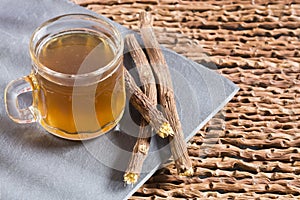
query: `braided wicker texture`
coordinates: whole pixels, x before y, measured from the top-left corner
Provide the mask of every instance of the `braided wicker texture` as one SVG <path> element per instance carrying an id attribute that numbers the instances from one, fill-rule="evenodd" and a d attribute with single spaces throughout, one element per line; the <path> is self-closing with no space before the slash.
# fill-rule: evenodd
<path id="1" fill-rule="evenodd" d="M 261 0 L 239 0 L 235 2 L 228 0 L 217 1 L 211 0 L 194 1 L 156 0 L 140 1 L 128 0 L 73 0 L 78 4 L 110 18 L 132 29 L 138 29 L 138 13 L 142 10 L 149 10 L 154 16 L 154 25 L 157 36 L 161 44 L 197 62 L 203 63 L 219 72 L 237 84 L 241 89 L 231 102 L 189 141 L 189 153 L 192 158 L 196 174 L 190 178 L 176 176 L 175 164 L 171 162 L 159 171 L 130 198 L 133 199 L 247 199 L 300 199 L 300 0 L 272 0 L 268 2 Z"/>

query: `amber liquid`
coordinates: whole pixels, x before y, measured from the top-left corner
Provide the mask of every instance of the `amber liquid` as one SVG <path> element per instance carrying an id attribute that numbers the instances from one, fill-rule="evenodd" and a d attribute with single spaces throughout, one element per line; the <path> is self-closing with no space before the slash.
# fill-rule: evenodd
<path id="1" fill-rule="evenodd" d="M 89 84 L 64 84 L 64 82 L 56 82 L 37 73 L 34 77 L 37 89 L 34 92 L 34 106 L 39 113 L 41 125 L 55 135 L 65 138 L 79 140 L 93 138 L 106 132 L 111 129 L 117 124 L 121 117 L 125 106 L 125 95 L 123 75 L 122 60 L 120 59 L 113 67 L 105 71 L 102 77 L 100 77 L 98 82 Z M 104 67 L 112 61 L 115 56 L 114 50 L 108 39 L 103 36 L 84 32 L 72 32 L 59 35 L 49 40 L 40 48 L 38 56 L 38 61 L 49 69 L 65 74 L 85 74 L 92 73 Z"/>

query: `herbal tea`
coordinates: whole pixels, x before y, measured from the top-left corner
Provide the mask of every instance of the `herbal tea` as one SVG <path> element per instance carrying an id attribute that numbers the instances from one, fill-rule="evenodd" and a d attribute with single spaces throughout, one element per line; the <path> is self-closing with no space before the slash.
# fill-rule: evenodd
<path id="1" fill-rule="evenodd" d="M 123 70 L 120 61 L 109 70 L 105 71 L 99 82 L 87 85 L 83 85 L 67 86 L 62 83 L 58 83 L 52 80 L 47 79 L 38 73 L 32 77 L 32 83 L 37 85 L 33 93 L 34 97 L 34 106 L 39 113 L 41 123 L 44 128 L 57 135 L 74 139 L 81 139 L 85 137 L 91 137 L 91 134 L 99 135 L 99 132 L 105 132 L 115 126 L 123 112 L 125 101 L 125 96 L 123 74 Z M 39 63 L 51 70 L 61 73 L 70 75 L 79 74 L 87 74 L 92 73 L 108 65 L 113 59 L 115 55 L 115 50 L 109 39 L 103 35 L 86 32 L 71 32 L 60 34 L 41 44 L 37 57 Z M 79 138 L 78 133 L 80 133 L 80 138 Z"/>
<path id="2" fill-rule="evenodd" d="M 26 76 L 13 80 L 5 87 L 4 98 L 7 114 L 15 123 L 25 124 L 37 122 L 50 133 L 63 138 L 71 140 L 85 140 L 94 138 L 113 129 L 122 117 L 125 106 L 125 89 L 123 67 L 123 58 L 124 42 L 121 34 L 115 25 L 105 18 L 86 14 L 72 14 L 72 13 L 55 17 L 45 22 L 34 31 L 31 37 L 29 45 L 29 50 L 32 63 L 32 73 Z M 33 92 L 31 96 L 32 104 L 28 105 L 19 104 L 21 95 L 29 92 Z"/>

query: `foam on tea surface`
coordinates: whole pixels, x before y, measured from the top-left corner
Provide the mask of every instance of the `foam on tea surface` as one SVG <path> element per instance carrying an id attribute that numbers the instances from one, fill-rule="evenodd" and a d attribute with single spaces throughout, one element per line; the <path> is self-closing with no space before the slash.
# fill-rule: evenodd
<path id="1" fill-rule="evenodd" d="M 45 66 L 50 69 L 54 71 L 59 72 L 66 74 L 80 74 L 87 73 L 95 71 L 100 68 L 107 65 L 114 57 L 114 52 L 109 42 L 110 40 L 103 35 L 87 33 L 85 32 L 70 32 L 55 36 L 46 42 L 41 49 L 38 56 L 38 60 Z"/>

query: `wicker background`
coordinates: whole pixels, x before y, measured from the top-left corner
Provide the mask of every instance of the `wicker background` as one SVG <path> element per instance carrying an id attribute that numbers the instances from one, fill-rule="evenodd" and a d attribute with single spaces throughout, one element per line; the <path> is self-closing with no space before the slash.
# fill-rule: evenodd
<path id="1" fill-rule="evenodd" d="M 211 68 L 218 67 L 217 71 L 239 85 L 241 89 L 232 101 L 194 137 L 189 141 L 189 153 L 193 160 L 196 173 L 192 178 L 177 177 L 173 162 L 157 172 L 144 186 L 135 193 L 132 199 L 204 199 L 210 198 L 215 199 L 300 199 L 300 68 L 300 0 L 273 0 L 268 2 L 261 0 L 239 0 L 234 3 L 230 0 L 215 1 L 211 0 L 194 1 L 156 0 L 140 1 L 128 0 L 73 0 L 78 4 L 110 18 L 132 29 L 137 29 L 138 20 L 137 15 L 141 10 L 149 10 L 155 17 L 155 30 L 161 44 L 198 62 L 204 62 Z"/>

